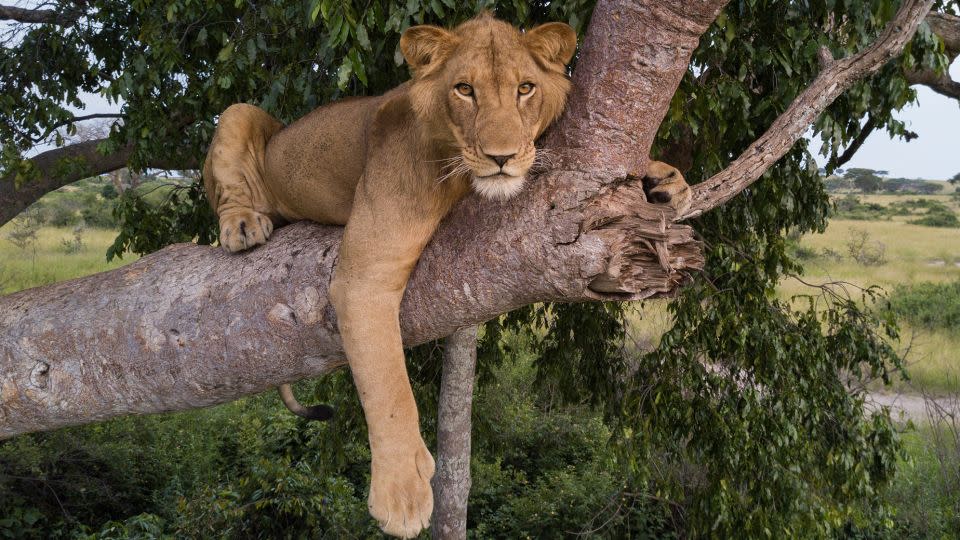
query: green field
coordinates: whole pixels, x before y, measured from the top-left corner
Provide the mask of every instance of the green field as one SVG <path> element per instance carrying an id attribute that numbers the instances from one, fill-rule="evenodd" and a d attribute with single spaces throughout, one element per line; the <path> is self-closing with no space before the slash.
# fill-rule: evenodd
<path id="1" fill-rule="evenodd" d="M 808 235 L 801 240 L 800 245 L 818 255 L 804 262 L 806 272 L 801 278 L 808 283 L 840 281 L 849 283 L 851 292 L 855 293 L 857 287 L 880 286 L 890 294 L 896 285 L 909 285 L 922 282 L 945 283 L 960 280 L 960 229 L 936 228 L 909 224 L 895 216 L 889 221 L 831 220 L 824 234 Z M 907 323 L 901 323 L 902 338 L 899 348 L 905 354 L 914 388 L 940 392 L 960 392 L 960 330 L 911 328 Z M 869 242 L 883 244 L 886 263 L 874 265 L 862 265 L 849 256 L 847 244 L 854 236 L 866 233 Z M 812 289 L 795 279 L 787 279 L 780 286 L 782 297 L 812 293 Z M 878 196 L 870 198 L 888 203 L 897 199 L 893 196 Z M 840 255 L 824 255 L 829 250 Z"/>
<path id="2" fill-rule="evenodd" d="M 83 276 L 122 266 L 137 259 L 136 255 L 128 254 L 122 260 L 106 261 L 106 251 L 108 246 L 112 244 L 117 233 L 113 230 L 86 228 L 81 233 L 81 247 L 74 253 L 68 253 L 62 242 L 75 242 L 74 227 L 42 227 L 38 230 L 36 243 L 23 249 L 17 247 L 7 238 L 14 226 L 9 224 L 0 227 L 0 295 L 20 290 Z"/>

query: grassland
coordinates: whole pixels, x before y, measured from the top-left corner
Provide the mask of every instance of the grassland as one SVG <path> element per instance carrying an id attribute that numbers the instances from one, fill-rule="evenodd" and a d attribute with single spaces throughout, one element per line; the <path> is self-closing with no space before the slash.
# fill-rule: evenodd
<path id="1" fill-rule="evenodd" d="M 805 273 L 802 279 L 809 283 L 840 281 L 859 287 L 878 285 L 889 293 L 897 286 L 925 282 L 941 283 L 960 280 L 960 229 L 926 227 L 906 223 L 907 217 L 893 216 L 887 221 L 832 220 L 824 233 L 804 237 L 799 243 L 805 252 L 818 254 L 805 262 Z M 910 384 L 901 389 L 924 389 L 936 392 L 960 392 L 960 329 L 922 329 L 903 324 L 900 348 L 905 354 L 912 380 Z M 884 264 L 864 265 L 857 262 L 848 254 L 848 244 L 852 238 L 864 234 L 873 245 L 882 244 L 885 260 Z M 795 279 L 787 279 L 779 287 L 783 298 L 811 292 L 810 288 Z M 867 198 L 871 202 L 889 205 L 905 196 L 874 195 Z M 912 198 L 935 198 L 947 204 L 949 198 L 942 196 Z M 956 210 L 957 204 L 949 200 L 952 209 Z"/>
<path id="2" fill-rule="evenodd" d="M 86 228 L 81 233 L 81 247 L 72 254 L 63 245 L 64 241 L 70 242 L 75 240 L 74 227 L 41 227 L 37 232 L 36 242 L 22 250 L 7 238 L 13 227 L 12 222 L 0 228 L 0 295 L 20 290 L 83 276 L 115 268 L 136 260 L 136 256 L 129 254 L 122 259 L 107 263 L 105 255 L 107 248 L 112 243 L 117 233 L 113 230 Z"/>

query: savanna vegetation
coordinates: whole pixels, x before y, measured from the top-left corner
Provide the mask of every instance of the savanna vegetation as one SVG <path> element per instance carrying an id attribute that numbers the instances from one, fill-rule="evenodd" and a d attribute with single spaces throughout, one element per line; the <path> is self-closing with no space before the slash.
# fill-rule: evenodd
<path id="1" fill-rule="evenodd" d="M 933 296 L 947 299 L 958 276 L 959 228 L 911 222 L 956 211 L 955 200 L 944 194 L 928 203 L 861 198 L 833 205 L 804 140 L 745 195 L 694 221 L 706 245 L 707 269 L 672 302 L 531 305 L 486 324 L 481 337 L 469 529 L 476 538 L 629 537 L 739 537 L 938 538 L 960 536 L 960 482 L 951 475 L 959 452 L 944 424 L 912 431 L 867 404 L 871 390 L 907 385 L 904 360 L 914 383 L 953 393 L 956 357 L 936 356 L 960 340 L 955 327 L 919 317 L 911 303 Z M 100 91 L 123 109 L 100 146 L 137 170 L 172 159 L 183 169 L 200 161 L 217 113 L 233 102 L 252 101 L 286 122 L 333 98 L 384 91 L 407 77 L 395 54 L 400 31 L 417 22 L 452 24 L 488 7 L 518 25 L 561 19 L 583 32 L 590 18 L 593 2 L 278 2 L 270 4 L 175 1 L 165 2 L 102 2 L 71 21 L 25 26 L 3 44 L 0 111 L 5 181 L 27 184 L 43 175 L 23 155 L 42 138 L 68 145 L 80 91 Z M 215 408 L 165 416 L 123 419 L 0 442 L 0 535 L 11 538 L 366 537 L 379 535 L 364 506 L 368 453 L 361 411 L 346 373 L 297 386 L 303 398 L 333 403 L 338 415 L 332 424 L 308 424 L 288 414 L 271 394 Z M 820 71 L 820 46 L 840 57 L 859 50 L 877 34 L 899 4 L 890 0 L 798 4 L 774 0 L 731 2 L 698 47 L 659 134 L 653 153 L 681 165 L 692 183 L 706 179 L 747 146 Z M 0 230 L 0 286 L 5 293 L 102 269 L 108 252 L 128 259 L 178 241 L 210 242 L 216 237 L 202 191 L 187 183 L 149 194 L 141 188 L 112 194 L 105 180 L 86 180 L 57 193 Z M 833 173 L 845 149 L 867 129 L 884 128 L 896 137 L 909 134 L 893 113 L 916 97 L 904 73 L 913 68 L 942 70 L 949 60 L 940 39 L 923 25 L 904 55 L 842 96 L 814 125 Z M 407 355 L 428 444 L 433 444 L 439 362 L 437 346 L 424 346 Z M 904 348 L 913 329 L 931 345 Z M 856 190 L 879 193 L 884 187 L 867 178 Z M 957 2 L 938 2 L 934 9 L 956 14 Z M 869 220 L 842 219 L 862 205 Z M 64 14 L 79 7 L 63 2 Z"/>

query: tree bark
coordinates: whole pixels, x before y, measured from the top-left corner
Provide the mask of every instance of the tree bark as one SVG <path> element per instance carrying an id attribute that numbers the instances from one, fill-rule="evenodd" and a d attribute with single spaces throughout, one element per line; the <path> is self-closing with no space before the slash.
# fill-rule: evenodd
<path id="1" fill-rule="evenodd" d="M 342 230 L 300 222 L 279 230 L 267 245 L 239 255 L 188 244 L 172 246 L 122 269 L 0 297 L 0 437 L 99 420 L 122 414 L 181 410 L 221 403 L 343 366 L 344 359 L 327 293 Z M 575 79 L 577 87 L 565 116 L 545 142 L 559 166 L 535 178 L 521 195 L 505 204 L 468 197 L 445 220 L 413 271 L 400 311 L 404 344 L 411 346 L 442 337 L 523 305 L 543 301 L 628 300 L 673 294 L 704 263 L 701 248 L 689 226 L 675 223 L 669 210 L 646 203 L 639 180 L 624 173 L 643 170 L 648 149 L 696 42 L 724 2 L 708 2 L 600 0 L 593 17 Z M 809 123 L 848 85 L 898 54 L 930 7 L 931 1 L 907 0 L 878 41 L 856 56 L 831 63 L 766 134 L 729 168 L 697 187 L 689 215 L 697 215 L 722 203 L 754 181 L 801 136 Z M 639 85 L 651 94 L 624 98 L 620 80 Z"/>
<path id="2" fill-rule="evenodd" d="M 466 538 L 467 506 L 471 483 L 470 469 L 471 457 L 471 416 L 477 352 L 477 326 L 470 326 L 456 331 L 445 339 L 442 377 L 439 399 L 438 416 L 436 473 L 432 481 L 435 504 L 431 522 L 431 537 L 438 540 L 461 540 Z"/>
<path id="3" fill-rule="evenodd" d="M 50 9 L 31 9 L 0 5 L 0 20 L 8 20 L 21 23 L 34 24 L 54 24 L 64 26 L 72 24 L 78 20 L 81 12 L 77 11 L 62 12 Z"/>

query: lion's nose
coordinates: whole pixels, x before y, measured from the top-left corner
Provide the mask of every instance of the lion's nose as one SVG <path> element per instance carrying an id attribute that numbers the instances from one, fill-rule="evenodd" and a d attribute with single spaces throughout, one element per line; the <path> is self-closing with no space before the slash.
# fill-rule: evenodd
<path id="1" fill-rule="evenodd" d="M 501 155 L 495 155 L 487 154 L 487 157 L 491 159 L 499 165 L 502 168 L 507 161 L 517 154 Z"/>

